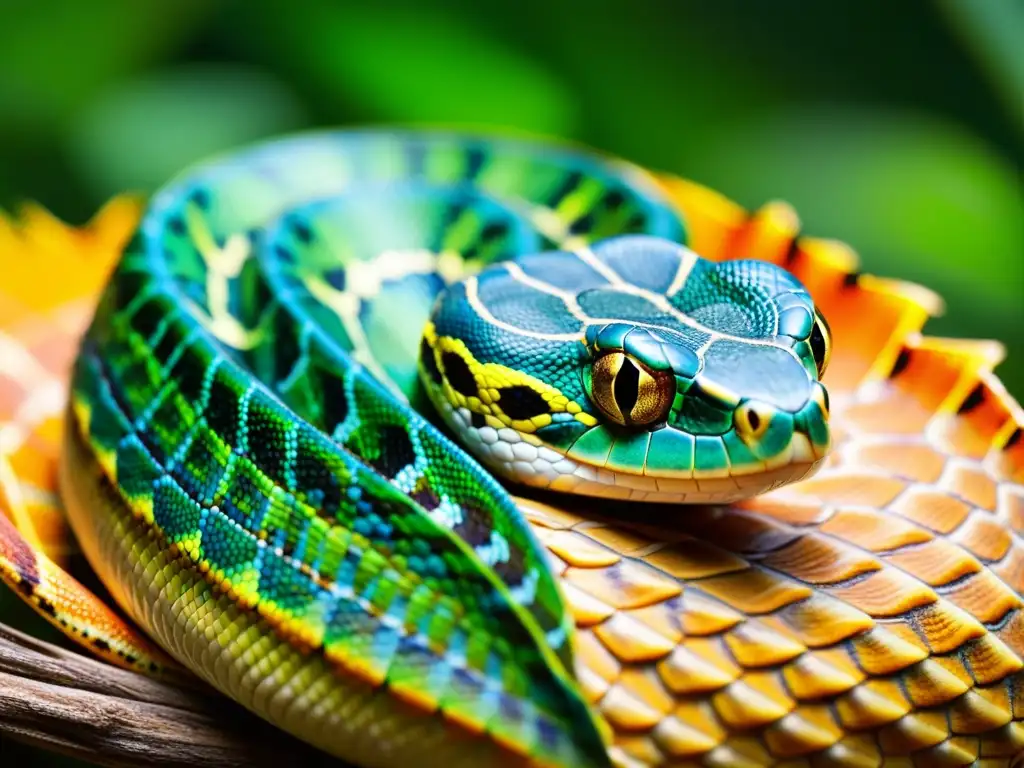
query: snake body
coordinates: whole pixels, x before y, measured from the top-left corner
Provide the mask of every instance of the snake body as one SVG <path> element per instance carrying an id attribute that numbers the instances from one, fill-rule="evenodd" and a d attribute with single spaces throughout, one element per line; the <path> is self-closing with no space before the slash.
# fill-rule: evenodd
<path id="1" fill-rule="evenodd" d="M 733 502 L 809 476 L 821 463 L 829 446 L 828 396 L 819 382 L 832 344 L 828 327 L 803 286 L 783 269 L 756 261 L 712 265 L 687 249 L 686 219 L 642 169 L 569 147 L 455 135 L 371 131 L 316 135 L 274 142 L 194 168 L 156 195 L 99 303 L 75 366 L 62 479 L 69 517 L 86 554 L 120 605 L 179 662 L 257 714 L 334 755 L 365 765 L 606 765 L 609 760 L 601 725 L 574 675 L 574 625 L 548 559 L 507 489 L 615 499 L 646 515 L 687 516 L 691 504 Z"/>

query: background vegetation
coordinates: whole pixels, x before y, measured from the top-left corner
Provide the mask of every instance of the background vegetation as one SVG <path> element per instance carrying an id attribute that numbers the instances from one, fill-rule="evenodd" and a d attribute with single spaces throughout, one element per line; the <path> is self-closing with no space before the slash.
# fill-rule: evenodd
<path id="1" fill-rule="evenodd" d="M 184 165 L 212 152 L 277 133 L 316 126 L 395 122 L 436 122 L 509 127 L 566 136 L 709 185 L 751 208 L 778 197 L 794 203 L 810 233 L 844 239 L 859 251 L 868 271 L 922 282 L 945 296 L 948 312 L 928 327 L 936 334 L 1000 338 L 1011 354 L 999 371 L 1017 397 L 1024 395 L 1024 200 L 1020 173 L 1024 157 L 1024 4 L 1011 0 L 797 2 L 646 0 L 518 0 L 514 2 L 394 0 L 373 4 L 326 0 L 0 0 L 0 209 L 34 198 L 72 222 L 82 222 L 107 198 L 123 190 L 151 190 Z M 40 757 L 0 742 L 0 763 L 36 765 Z M 30 616 L 0 590 L 0 616 L 31 624 Z"/>

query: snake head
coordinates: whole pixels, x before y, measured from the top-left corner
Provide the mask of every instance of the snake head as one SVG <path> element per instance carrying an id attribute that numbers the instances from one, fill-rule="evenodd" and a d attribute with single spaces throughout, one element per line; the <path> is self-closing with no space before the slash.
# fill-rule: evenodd
<path id="1" fill-rule="evenodd" d="M 726 502 L 751 496 L 810 475 L 829 451 L 828 394 L 821 382 L 831 350 L 831 331 L 805 289 L 784 269 L 758 261 L 709 262 L 676 243 L 644 236 L 627 236 L 571 252 L 556 251 L 495 265 L 447 290 L 438 301 L 421 346 L 421 376 L 430 397 L 450 427 L 479 459 L 508 480 L 554 490 L 631 500 L 691 502 Z"/>

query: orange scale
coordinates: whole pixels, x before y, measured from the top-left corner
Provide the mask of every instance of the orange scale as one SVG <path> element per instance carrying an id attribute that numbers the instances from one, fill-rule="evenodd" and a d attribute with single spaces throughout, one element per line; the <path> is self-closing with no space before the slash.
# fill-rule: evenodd
<path id="1" fill-rule="evenodd" d="M 798 485 L 790 488 L 787 493 L 816 500 L 821 506 L 854 504 L 875 509 L 883 508 L 893 501 L 907 486 L 904 481 L 875 473 L 843 470 L 835 473 L 821 474 L 803 481 Z M 837 515 L 833 514 L 821 527 L 832 525 Z"/>
<path id="2" fill-rule="evenodd" d="M 1012 611 L 1020 611 L 1023 606 L 1021 596 L 1009 589 L 1007 585 L 989 571 L 984 570 L 958 583 L 954 587 L 942 589 L 943 596 L 985 624 L 994 625 L 998 623 Z"/>
<path id="3" fill-rule="evenodd" d="M 829 707 L 825 705 L 804 706 L 773 724 L 765 730 L 764 737 L 769 749 L 774 756 L 786 758 L 806 755 L 819 752 L 833 745 L 841 739 L 843 732 Z"/>
<path id="4" fill-rule="evenodd" d="M 856 665 L 848 652 L 840 647 L 806 652 L 784 667 L 783 674 L 788 687 L 799 700 L 822 699 L 838 695 L 848 691 L 865 680 L 865 673 Z"/>
<path id="5" fill-rule="evenodd" d="M 1014 590 L 1019 593 L 1024 593 L 1024 543 L 1019 544 L 1015 543 L 1007 554 L 999 563 L 990 565 L 991 570 Z"/>
<path id="6" fill-rule="evenodd" d="M 886 568 L 854 581 L 848 585 L 824 587 L 828 593 L 852 605 L 870 616 L 877 618 L 898 617 L 912 610 L 934 603 L 937 599 L 935 592 L 912 577 L 893 568 Z"/>
<path id="7" fill-rule="evenodd" d="M 828 647 L 871 630 L 875 625 L 874 620 L 863 612 L 818 590 L 809 599 L 790 605 L 775 615 L 785 622 L 798 639 L 809 648 L 819 648 Z"/>
<path id="8" fill-rule="evenodd" d="M 950 539 L 958 543 L 981 559 L 988 561 L 997 561 L 1003 558 L 1013 545 L 1012 533 L 1002 525 L 997 517 L 985 510 L 975 509 L 955 532 L 950 535 Z"/>
<path id="9" fill-rule="evenodd" d="M 807 600 L 813 593 L 811 589 L 763 570 L 752 568 L 746 571 L 705 579 L 700 582 L 701 589 L 722 602 L 736 609 L 752 615 L 769 613 L 799 601 Z"/>
<path id="10" fill-rule="evenodd" d="M 792 206 L 783 202 L 771 202 L 763 206 L 755 212 L 734 232 L 726 248 L 726 259 L 755 259 L 785 266 L 792 249 L 794 240 L 800 232 L 800 220 Z"/>
<path id="11" fill-rule="evenodd" d="M 851 451 L 851 461 L 864 467 L 876 469 L 887 469 L 893 474 L 920 482 L 928 483 L 937 481 L 941 475 L 946 464 L 947 457 L 930 446 L 899 441 L 885 441 L 873 442 L 863 441 Z"/>
<path id="12" fill-rule="evenodd" d="M 744 569 L 748 567 L 745 560 L 714 545 L 695 539 L 689 539 L 670 544 L 653 553 L 644 556 L 644 562 L 675 578 L 682 580 L 698 579 Z"/>
<path id="13" fill-rule="evenodd" d="M 879 743 L 884 752 L 896 754 L 909 753 L 939 744 L 948 739 L 949 731 L 944 715 L 940 712 L 915 712 L 880 730 L 878 735 Z"/>
<path id="14" fill-rule="evenodd" d="M 882 556 L 885 561 L 907 572 L 931 586 L 939 586 L 981 571 L 982 566 L 975 558 L 956 545 L 941 539 L 934 539 L 918 546 L 902 549 Z"/>
<path id="15" fill-rule="evenodd" d="M 939 484 L 940 487 L 966 500 L 974 505 L 990 511 L 995 510 L 997 501 L 997 484 L 985 471 L 967 460 L 954 462 L 947 470 Z"/>
<path id="16" fill-rule="evenodd" d="M 785 546 L 803 534 L 764 516 L 746 513 L 737 508 L 721 509 L 707 508 L 692 511 L 682 523 L 693 536 L 700 539 L 713 542 L 718 546 L 731 551 L 752 554 L 772 551 Z"/>
<path id="17" fill-rule="evenodd" d="M 711 697 L 712 703 L 719 716 L 728 726 L 744 730 L 768 725 L 780 719 L 795 709 L 796 704 L 787 691 L 779 673 L 766 671 L 749 673 Z"/>
<path id="18" fill-rule="evenodd" d="M 914 524 L 894 515 L 867 509 L 840 509 L 820 528 L 821 532 L 837 537 L 849 543 L 870 551 L 879 552 L 886 552 L 908 546 L 922 544 L 932 540 L 933 536 L 927 531 Z"/>
<path id="19" fill-rule="evenodd" d="M 856 273 L 859 266 L 857 254 L 846 244 L 835 240 L 802 236 L 793 245 L 784 265 L 796 276 L 812 295 L 816 305 L 828 320 L 831 313 L 843 299 L 852 283 L 857 280 Z"/>
<path id="20" fill-rule="evenodd" d="M 738 508 L 747 510 L 762 517 L 777 520 L 785 524 L 799 527 L 812 526 L 822 522 L 830 516 L 830 511 L 817 502 L 813 502 L 788 494 L 786 488 L 769 494 L 738 502 L 734 505 Z"/>
<path id="21" fill-rule="evenodd" d="M 927 487 L 911 487 L 889 506 L 889 511 L 938 533 L 949 534 L 964 522 L 971 512 L 970 505 L 945 493 L 940 492 Z"/>
<path id="22" fill-rule="evenodd" d="M 1011 722 L 1012 716 L 1008 693 L 1005 686 L 997 686 L 992 688 L 968 691 L 949 706 L 950 724 L 952 732 L 956 734 L 974 734 L 998 728 Z"/>
<path id="23" fill-rule="evenodd" d="M 721 194 L 699 184 L 673 176 L 661 174 L 656 177 L 668 197 L 684 212 L 691 249 L 703 257 L 717 261 L 722 259 L 735 231 L 743 225 L 749 215 L 745 209 Z"/>
<path id="24" fill-rule="evenodd" d="M 899 436 L 918 436 L 924 432 L 933 416 L 933 411 L 922 404 L 919 399 L 900 389 L 890 382 L 882 382 L 877 385 L 872 385 L 871 397 L 862 399 L 844 411 L 843 419 L 848 429 L 859 434 Z"/>
<path id="25" fill-rule="evenodd" d="M 845 581 L 864 574 L 879 570 L 882 566 L 877 560 L 861 550 L 845 546 L 829 538 L 820 535 L 808 534 L 788 545 L 765 556 L 760 562 L 774 570 L 779 571 L 799 580 L 819 585 Z"/>

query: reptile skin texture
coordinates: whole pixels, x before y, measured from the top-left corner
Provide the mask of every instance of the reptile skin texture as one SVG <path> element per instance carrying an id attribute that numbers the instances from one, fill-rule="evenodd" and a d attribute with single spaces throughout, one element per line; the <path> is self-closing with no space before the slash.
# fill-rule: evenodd
<path id="1" fill-rule="evenodd" d="M 665 191 L 686 213 L 694 251 L 715 260 L 755 256 L 790 269 L 808 288 L 832 327 L 836 347 L 825 380 L 831 396 L 833 451 L 817 476 L 754 499 L 725 506 L 698 506 L 667 524 L 663 515 L 596 500 L 547 495 L 517 502 L 546 551 L 577 627 L 576 676 L 584 696 L 608 727 L 612 762 L 624 766 L 1008 766 L 1024 749 L 1024 445 L 1022 412 L 991 372 L 1002 352 L 991 343 L 928 338 L 919 333 L 938 300 L 923 288 L 858 274 L 854 256 L 841 244 L 801 236 L 797 218 L 787 206 L 774 203 L 751 215 L 709 191 L 681 180 L 664 178 Z M 80 234 L 40 217 L 74 251 L 96 250 L 64 290 L 15 277 L 0 292 L 0 328 L 5 360 L 30 360 L 37 364 L 0 365 L 0 503 L 24 538 L 61 562 L 62 531 L 52 486 L 68 367 L 97 291 L 133 218 L 126 214 L 123 224 Z M 0 528 L 0 571 L 10 583 L 22 579 L 43 560 Z M 70 612 L 62 626 L 96 623 L 75 593 L 43 597 Z M 7 259 L 3 238 L 26 247 L 26 232 L 0 231 L 0 260 Z"/>

